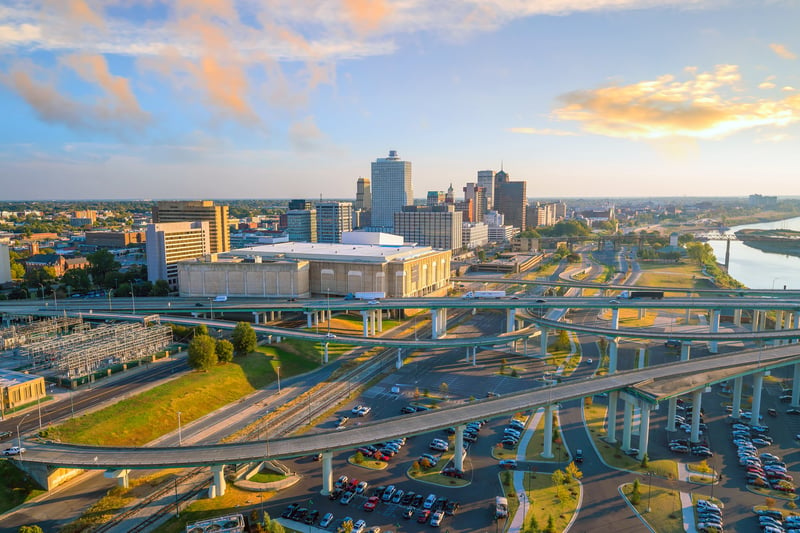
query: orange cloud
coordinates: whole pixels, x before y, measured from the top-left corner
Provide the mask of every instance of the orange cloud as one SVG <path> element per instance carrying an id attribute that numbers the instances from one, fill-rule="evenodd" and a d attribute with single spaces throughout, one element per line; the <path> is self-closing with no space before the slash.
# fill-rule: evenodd
<path id="1" fill-rule="evenodd" d="M 44 8 L 51 12 L 55 12 L 72 22 L 82 25 L 89 25 L 104 29 L 106 25 L 102 15 L 96 11 L 84 0 L 45 0 Z"/>
<path id="2" fill-rule="evenodd" d="M 657 139 L 674 137 L 719 138 L 741 131 L 762 126 L 783 126 L 800 121 L 800 99 L 796 96 L 778 100 L 762 100 L 743 101 L 740 96 L 727 97 L 722 89 L 736 89 L 740 78 L 737 66 L 723 64 L 710 73 L 698 73 L 695 68 L 686 71 L 693 78 L 682 82 L 667 74 L 657 79 L 624 86 L 614 86 L 591 90 L 577 91 L 561 96 L 564 106 L 554 112 L 561 119 L 581 122 L 586 131 L 607 136 L 634 139 Z"/>
<path id="3" fill-rule="evenodd" d="M 774 53 L 780 57 L 788 60 L 792 60 L 797 59 L 797 55 L 792 52 L 785 46 L 781 44 L 775 43 L 771 43 L 770 47 Z"/>
<path id="4" fill-rule="evenodd" d="M 383 20 L 390 14 L 392 10 L 386 0 L 343 0 L 343 5 L 353 27 L 361 32 L 367 32 L 376 30 Z"/>

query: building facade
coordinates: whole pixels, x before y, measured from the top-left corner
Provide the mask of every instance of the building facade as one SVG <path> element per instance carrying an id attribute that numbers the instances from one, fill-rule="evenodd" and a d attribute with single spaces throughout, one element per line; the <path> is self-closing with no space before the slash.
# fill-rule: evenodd
<path id="1" fill-rule="evenodd" d="M 482 186 L 476 183 L 467 183 L 465 187 L 463 188 L 465 201 L 471 201 L 471 208 L 469 220 L 472 222 L 483 222 L 485 214 L 489 210 L 485 187 Z"/>
<path id="2" fill-rule="evenodd" d="M 44 378 L 38 375 L 23 373 L 5 369 L 0 369 L 0 415 L 4 418 L 7 411 L 33 403 L 45 397 L 46 393 Z"/>
<path id="3" fill-rule="evenodd" d="M 11 282 L 12 280 L 10 258 L 9 245 L 4 243 L 0 243 L 0 284 Z"/>
<path id="4" fill-rule="evenodd" d="M 523 230 L 526 228 L 526 209 L 527 205 L 526 186 L 526 181 L 510 181 L 510 176 L 502 170 L 495 175 L 495 188 L 494 209 L 504 214 L 506 224 L 515 226 Z"/>
<path id="5" fill-rule="evenodd" d="M 336 243 L 341 242 L 342 233 L 352 231 L 353 225 L 352 204 L 349 202 L 323 202 L 316 205 L 317 217 L 317 242 L 332 243 Z"/>
<path id="6" fill-rule="evenodd" d="M 371 218 L 371 227 L 392 229 L 394 222 L 394 214 L 402 211 L 403 206 L 412 205 L 414 200 L 412 185 L 412 167 L 411 162 L 401 160 L 396 150 L 391 150 L 387 158 L 379 158 L 371 164 L 372 213 Z"/>
<path id="7" fill-rule="evenodd" d="M 317 234 L 318 229 L 317 222 L 317 209 L 290 210 L 286 214 L 287 221 L 286 230 L 289 240 L 303 242 L 317 242 L 318 237 Z"/>
<path id="8" fill-rule="evenodd" d="M 219 253 L 230 249 L 230 231 L 228 223 L 228 206 L 215 205 L 213 201 L 202 200 L 204 201 L 158 201 L 153 209 L 153 223 L 207 221 L 209 225 L 209 235 L 211 246 L 211 253 Z"/>
<path id="9" fill-rule="evenodd" d="M 211 253 L 209 221 L 196 221 L 194 222 L 178 222 L 151 224 L 147 226 L 146 248 L 148 275 L 148 281 L 155 282 L 162 279 L 167 281 L 171 289 L 178 289 L 178 271 L 177 262 L 195 258 Z"/>
<path id="10" fill-rule="evenodd" d="M 424 246 L 430 246 L 436 249 L 458 250 L 462 249 L 462 227 L 463 217 L 461 211 L 456 211 L 453 205 L 442 204 L 437 206 L 405 206 L 402 212 L 394 214 L 394 233 L 403 237 L 407 243 L 414 243 Z"/>
<path id="11" fill-rule="evenodd" d="M 354 206 L 354 210 L 366 211 L 372 209 L 372 203 L 371 180 L 368 178 L 358 178 L 357 183 L 357 189 L 356 200 Z"/>
<path id="12" fill-rule="evenodd" d="M 130 245 L 144 244 L 146 236 L 144 231 L 88 231 L 85 234 L 85 244 L 89 246 L 93 246 L 97 248 L 124 248 Z"/>
<path id="13" fill-rule="evenodd" d="M 481 221 L 476 223 L 464 223 L 462 226 L 462 243 L 464 248 L 473 249 L 488 244 L 489 240 L 489 226 Z"/>
<path id="14" fill-rule="evenodd" d="M 477 185 L 484 188 L 486 197 L 487 204 L 486 211 L 494 209 L 494 201 L 495 179 L 496 172 L 492 170 L 482 170 L 477 172 Z"/>

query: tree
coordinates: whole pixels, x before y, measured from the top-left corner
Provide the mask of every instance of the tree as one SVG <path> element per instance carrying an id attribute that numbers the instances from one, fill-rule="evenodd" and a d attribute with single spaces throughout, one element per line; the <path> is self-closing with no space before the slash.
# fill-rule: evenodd
<path id="1" fill-rule="evenodd" d="M 534 513 L 530 518 L 528 530 L 529 531 L 533 533 L 537 533 L 540 529 L 538 521 L 535 515 Z"/>
<path id="2" fill-rule="evenodd" d="M 207 336 L 209 334 L 207 326 L 204 324 L 200 324 L 194 327 L 194 335 L 196 336 L 205 335 Z"/>
<path id="3" fill-rule="evenodd" d="M 357 451 L 353 458 L 353 462 L 356 464 L 362 464 L 364 461 L 364 456 L 362 452 L 361 451 Z"/>
<path id="4" fill-rule="evenodd" d="M 549 515 L 548 518 L 547 524 L 545 530 L 546 533 L 556 533 L 555 521 L 552 515 Z"/>
<path id="5" fill-rule="evenodd" d="M 648 455 L 645 453 L 640 463 L 640 467 L 642 468 L 646 468 L 648 467 L 649 459 Z"/>
<path id="6" fill-rule="evenodd" d="M 43 533 L 43 529 L 40 526 L 36 525 L 23 525 L 25 526 L 20 526 L 19 530 L 18 528 L 18 533 Z"/>
<path id="7" fill-rule="evenodd" d="M 556 495 L 560 498 L 561 487 L 564 483 L 566 479 L 566 476 L 564 472 L 560 470 L 555 470 L 551 476 L 552 482 L 556 489 Z"/>
<path id="8" fill-rule="evenodd" d="M 220 339 L 216 341 L 215 351 L 219 362 L 226 363 L 233 361 L 233 355 L 234 349 L 233 344 L 229 341 L 225 339 Z"/>
<path id="9" fill-rule="evenodd" d="M 151 293 L 152 296 L 157 296 L 159 297 L 168 296 L 170 291 L 169 286 L 167 281 L 162 279 L 158 279 L 154 284 Z"/>
<path id="10" fill-rule="evenodd" d="M 270 522 L 269 529 L 270 533 L 285 533 L 285 529 L 281 523 L 277 521 L 274 520 Z"/>
<path id="11" fill-rule="evenodd" d="M 569 333 L 565 330 L 560 330 L 558 336 L 557 343 L 557 350 L 568 350 L 570 347 Z"/>
<path id="12" fill-rule="evenodd" d="M 500 374 L 504 374 L 507 365 L 507 361 L 504 357 L 501 361 L 499 372 Z"/>
<path id="13" fill-rule="evenodd" d="M 70 287 L 73 292 L 87 292 L 91 286 L 91 281 L 89 273 L 86 269 L 70 269 L 61 277 L 61 283 Z"/>
<path id="14" fill-rule="evenodd" d="M 568 481 L 573 479 L 577 480 L 581 479 L 583 475 L 579 468 L 578 468 L 574 462 L 570 462 L 565 469 L 565 471 L 568 477 L 567 478 Z"/>
<path id="15" fill-rule="evenodd" d="M 440 385 L 440 391 L 444 394 L 446 395 L 448 393 L 449 387 L 447 383 L 446 382 L 442 382 Z"/>
<path id="16" fill-rule="evenodd" d="M 634 480 L 630 495 L 630 499 L 631 503 L 635 505 L 639 503 L 641 498 L 640 487 L 640 483 L 638 478 Z"/>
<path id="17" fill-rule="evenodd" d="M 90 265 L 90 271 L 96 283 L 106 286 L 107 281 L 106 278 L 109 274 L 119 271 L 121 267 L 120 263 L 116 261 L 113 255 L 107 250 L 101 249 L 87 256 Z"/>
<path id="18" fill-rule="evenodd" d="M 234 349 L 234 353 L 239 356 L 247 355 L 255 349 L 257 342 L 256 333 L 250 324 L 246 322 L 239 322 L 234 329 L 232 335 L 232 341 Z"/>
<path id="19" fill-rule="evenodd" d="M 189 344 L 187 362 L 191 368 L 206 372 L 215 366 L 218 362 L 215 349 L 216 345 L 215 340 L 209 336 L 205 335 L 196 336 Z"/>

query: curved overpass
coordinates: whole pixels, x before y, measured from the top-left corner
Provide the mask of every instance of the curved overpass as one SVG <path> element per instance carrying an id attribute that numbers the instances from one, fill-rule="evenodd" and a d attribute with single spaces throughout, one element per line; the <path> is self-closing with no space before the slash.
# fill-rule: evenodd
<path id="1" fill-rule="evenodd" d="M 636 387 L 637 394 L 653 402 L 690 391 L 711 383 L 754 372 L 791 364 L 800 360 L 800 345 L 790 345 L 762 350 L 749 350 L 736 353 L 621 372 L 611 375 L 574 380 L 550 387 L 452 407 L 367 423 L 354 428 L 257 442 L 169 448 L 120 448 L 30 443 L 24 458 L 26 462 L 86 469 L 142 469 L 232 464 L 259 461 L 265 458 L 288 458 L 329 451 L 350 449 L 361 445 L 406 436 L 422 434 L 479 419 L 492 419 L 556 402 L 561 402 L 614 390 Z M 659 394 L 646 391 L 647 384 L 671 382 L 668 393 Z"/>

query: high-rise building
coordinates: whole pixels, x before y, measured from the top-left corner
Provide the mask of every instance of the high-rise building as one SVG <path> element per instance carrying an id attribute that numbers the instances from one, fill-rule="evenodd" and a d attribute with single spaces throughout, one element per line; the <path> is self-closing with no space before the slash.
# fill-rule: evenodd
<path id="1" fill-rule="evenodd" d="M 12 281 L 9 245 L 4 243 L 0 243 L 0 283 L 6 283 Z"/>
<path id="2" fill-rule="evenodd" d="M 371 210 L 372 204 L 371 179 L 362 177 L 357 179 L 357 189 L 356 200 L 354 206 L 354 210 Z"/>
<path id="3" fill-rule="evenodd" d="M 287 223 L 286 233 L 291 241 L 302 242 L 317 242 L 317 233 L 318 229 L 317 222 L 317 213 L 316 209 L 304 209 L 302 210 L 291 210 L 286 213 Z"/>
<path id="4" fill-rule="evenodd" d="M 434 206 L 439 205 L 445 203 L 446 195 L 444 191 L 428 191 L 426 205 L 430 206 Z"/>
<path id="5" fill-rule="evenodd" d="M 442 204 L 438 206 L 405 206 L 401 212 L 394 215 L 394 233 L 402 236 L 406 242 L 440 249 L 459 250 L 462 246 L 462 213 L 455 210 L 453 205 Z"/>
<path id="6" fill-rule="evenodd" d="M 379 158 L 371 164 L 372 214 L 370 226 L 392 230 L 394 222 L 394 214 L 402 211 L 403 206 L 413 205 L 412 174 L 412 162 L 402 161 L 395 150 L 390 150 L 388 158 Z"/>
<path id="7" fill-rule="evenodd" d="M 352 230 L 352 203 L 346 202 L 331 201 L 316 204 L 317 220 L 317 242 L 324 243 L 339 243 L 343 232 L 348 232 Z"/>
<path id="8" fill-rule="evenodd" d="M 514 226 L 524 231 L 526 227 L 526 209 L 527 205 L 526 186 L 526 181 L 510 181 L 510 177 L 503 169 L 495 174 L 494 209 L 504 214 L 506 224 Z"/>
<path id="9" fill-rule="evenodd" d="M 471 249 L 488 244 L 489 240 L 488 236 L 489 232 L 489 228 L 488 225 L 482 222 L 476 223 L 463 223 L 462 228 L 462 242 L 464 248 Z"/>
<path id="10" fill-rule="evenodd" d="M 453 185 L 450 183 L 449 187 L 445 195 L 445 203 L 450 204 L 454 204 L 455 202 Z"/>
<path id="11" fill-rule="evenodd" d="M 313 209 L 313 202 L 308 200 L 300 199 L 294 199 L 289 201 L 288 210 L 308 210 Z"/>
<path id="12" fill-rule="evenodd" d="M 157 224 L 161 223 L 178 222 L 209 221 L 210 242 L 211 244 L 210 253 L 224 252 L 230 249 L 230 230 L 228 224 L 228 206 L 215 205 L 213 201 L 204 200 L 200 201 L 158 201 L 153 209 L 153 223 Z"/>
<path id="13" fill-rule="evenodd" d="M 494 209 L 495 174 L 495 171 L 491 170 L 482 170 L 477 172 L 477 185 L 484 188 L 485 190 L 487 205 L 486 210 Z"/>
<path id="14" fill-rule="evenodd" d="M 194 221 L 192 222 L 177 222 L 149 224 L 146 230 L 146 248 L 148 275 L 148 280 L 154 282 L 161 279 L 166 280 L 172 289 L 176 289 L 178 284 L 178 271 L 177 262 L 189 259 L 194 259 L 210 253 L 210 221 Z"/>
<path id="15" fill-rule="evenodd" d="M 465 200 L 471 201 L 470 222 L 483 222 L 485 213 L 488 209 L 486 191 L 485 187 L 475 183 L 467 183 L 463 189 L 465 196 Z"/>

